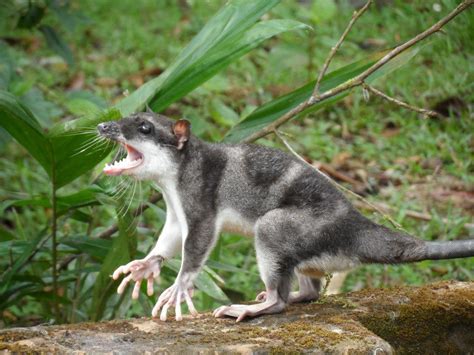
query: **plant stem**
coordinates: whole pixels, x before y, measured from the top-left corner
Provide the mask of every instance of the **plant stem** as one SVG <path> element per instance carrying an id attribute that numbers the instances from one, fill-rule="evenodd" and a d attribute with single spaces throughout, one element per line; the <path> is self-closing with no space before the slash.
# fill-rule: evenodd
<path id="1" fill-rule="evenodd" d="M 391 97 L 369 85 L 364 82 L 362 85 L 364 89 L 373 94 L 381 97 L 387 101 L 402 107 L 419 113 L 425 116 L 441 118 L 443 117 L 440 114 L 434 111 L 421 108 L 408 104 L 398 99 Z"/>
<path id="2" fill-rule="evenodd" d="M 57 277 L 58 279 L 57 270 L 57 216 L 57 198 L 56 194 L 55 173 L 53 168 L 52 185 L 52 269 L 53 291 L 53 305 L 56 322 L 60 322 L 60 314 L 58 300 L 57 298 L 58 294 L 58 286 Z"/>
<path id="3" fill-rule="evenodd" d="M 333 58 L 345 39 L 352 28 L 354 24 L 363 14 L 368 8 L 371 4 L 373 0 L 368 0 L 364 6 L 359 10 L 354 12 L 351 20 L 347 26 L 345 30 L 338 41 L 334 47 L 332 47 L 330 52 L 318 76 L 313 93 L 313 97 L 319 97 L 319 92 L 320 84 Z"/>
<path id="4" fill-rule="evenodd" d="M 339 85 L 316 96 L 313 94 L 307 99 L 271 123 L 242 140 L 245 143 L 252 142 L 267 135 L 272 133 L 282 125 L 299 114 L 307 108 L 327 99 L 358 86 L 361 86 L 368 77 L 400 54 L 426 38 L 441 30 L 441 28 L 462 12 L 474 4 L 474 0 L 464 0 L 454 9 L 447 15 L 429 28 L 402 44 L 389 51 L 387 54 L 366 70 L 357 76 Z"/>

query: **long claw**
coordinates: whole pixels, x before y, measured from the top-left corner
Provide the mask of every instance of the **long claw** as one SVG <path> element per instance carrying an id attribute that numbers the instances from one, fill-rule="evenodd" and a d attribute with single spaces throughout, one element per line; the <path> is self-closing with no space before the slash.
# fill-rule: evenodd
<path id="1" fill-rule="evenodd" d="M 159 305 L 157 304 L 156 303 L 152 310 L 152 317 L 155 318 L 157 317 L 159 309 L 157 306 Z"/>
<path id="2" fill-rule="evenodd" d="M 181 305 L 181 294 L 179 291 L 176 296 L 175 313 L 175 317 L 177 321 L 181 321 L 182 320 Z"/>
<path id="3" fill-rule="evenodd" d="M 114 272 L 112 276 L 115 281 L 122 275 L 127 275 L 122 281 L 117 289 L 117 293 L 122 294 L 130 281 L 132 279 L 135 283 L 132 293 L 132 298 L 136 300 L 139 296 L 140 288 L 142 280 L 147 279 L 147 291 L 148 295 L 153 295 L 153 278 L 158 277 L 160 273 L 162 259 L 156 258 L 150 258 L 148 259 L 134 260 L 125 265 L 118 267 Z"/>
<path id="4" fill-rule="evenodd" d="M 147 294 L 148 296 L 152 296 L 154 292 L 153 285 L 153 277 L 151 276 L 149 276 L 147 280 Z"/>
<path id="5" fill-rule="evenodd" d="M 130 276 L 125 277 L 122 281 L 117 289 L 117 293 L 120 294 L 122 294 L 123 293 L 125 289 L 132 277 L 132 275 L 128 275 Z"/>
<path id="6" fill-rule="evenodd" d="M 250 313 L 248 311 L 244 311 L 244 312 L 240 314 L 236 320 L 237 323 L 241 321 L 247 317 Z"/>
<path id="7" fill-rule="evenodd" d="M 124 266 L 121 266 L 117 268 L 114 272 L 112 276 L 113 279 L 116 280 L 118 279 L 123 272 L 123 270 Z"/>
<path id="8" fill-rule="evenodd" d="M 162 309 L 160 316 L 160 320 L 162 321 L 166 321 L 167 319 L 167 312 L 169 307 L 168 303 L 165 303 Z"/>
<path id="9" fill-rule="evenodd" d="M 141 280 L 137 281 L 136 280 L 135 284 L 132 294 L 132 299 L 138 299 L 139 297 L 139 293 L 141 284 Z"/>
<path id="10" fill-rule="evenodd" d="M 199 314 L 194 306 L 194 305 L 190 296 L 188 292 L 185 292 L 184 294 L 185 298 L 189 311 L 193 316 L 197 316 Z"/>

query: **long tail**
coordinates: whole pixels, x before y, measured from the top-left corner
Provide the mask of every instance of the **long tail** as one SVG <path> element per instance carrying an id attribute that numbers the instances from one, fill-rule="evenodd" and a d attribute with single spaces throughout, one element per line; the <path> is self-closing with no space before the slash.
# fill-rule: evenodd
<path id="1" fill-rule="evenodd" d="M 405 233 L 395 231 L 367 220 L 366 224 L 367 228 L 359 229 L 358 236 L 358 245 L 357 247 L 360 261 L 367 263 L 376 263 L 393 264 L 429 260 L 450 259 L 457 258 L 470 257 L 474 256 L 474 240 L 467 240 L 440 242 L 432 242 L 419 239 Z"/>

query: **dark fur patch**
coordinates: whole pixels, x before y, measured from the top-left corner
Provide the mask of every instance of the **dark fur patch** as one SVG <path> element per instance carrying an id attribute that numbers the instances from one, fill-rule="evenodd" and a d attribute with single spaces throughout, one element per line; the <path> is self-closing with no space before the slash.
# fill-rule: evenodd
<path id="1" fill-rule="evenodd" d="M 202 179 L 203 183 L 202 188 L 203 198 L 205 199 L 205 203 L 206 207 L 214 211 L 216 210 L 216 205 L 218 198 L 218 188 L 224 172 L 227 162 L 227 158 L 220 152 L 211 149 L 203 155 L 202 164 Z"/>
<path id="2" fill-rule="evenodd" d="M 121 132 L 125 139 L 130 140 L 134 139 L 147 140 L 151 140 L 157 144 L 161 144 L 167 146 L 178 146 L 178 140 L 173 132 L 171 120 L 158 115 L 156 115 L 149 113 L 137 113 L 125 118 L 118 122 L 120 126 Z M 140 127 L 145 124 L 152 126 L 152 130 L 146 134 L 140 131 Z"/>
<path id="3" fill-rule="evenodd" d="M 278 151 L 268 148 L 259 146 L 258 148 L 254 146 L 246 148 L 244 161 L 245 169 L 249 180 L 256 186 L 267 186 L 267 187 L 276 182 L 284 175 L 292 161 L 289 157 L 282 154 Z"/>

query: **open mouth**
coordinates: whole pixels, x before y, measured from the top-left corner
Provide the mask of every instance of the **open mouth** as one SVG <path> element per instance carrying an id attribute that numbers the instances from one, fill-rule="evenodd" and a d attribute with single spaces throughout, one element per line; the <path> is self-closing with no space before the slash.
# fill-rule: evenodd
<path id="1" fill-rule="evenodd" d="M 129 145 L 121 143 L 127 151 L 127 156 L 121 160 L 117 160 L 111 164 L 107 164 L 103 170 L 105 174 L 114 176 L 121 175 L 124 171 L 132 169 L 137 167 L 142 164 L 143 160 L 143 154 L 138 151 Z"/>

